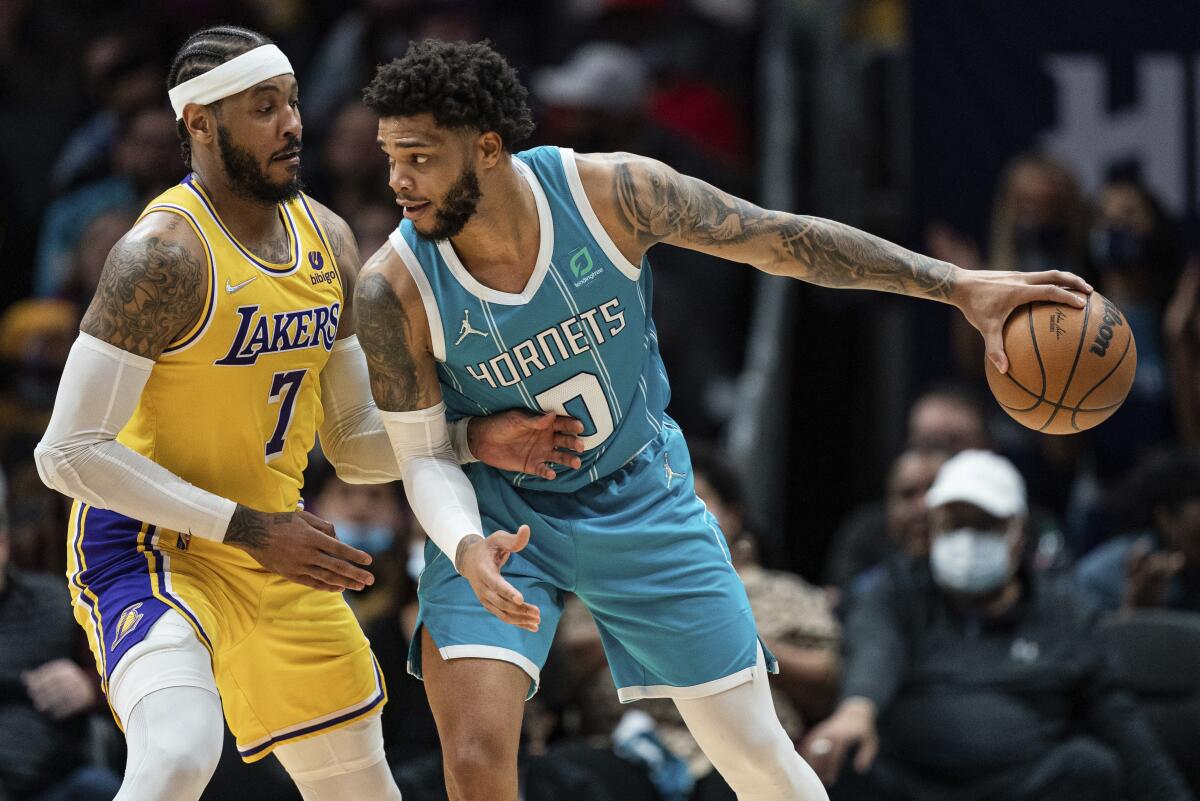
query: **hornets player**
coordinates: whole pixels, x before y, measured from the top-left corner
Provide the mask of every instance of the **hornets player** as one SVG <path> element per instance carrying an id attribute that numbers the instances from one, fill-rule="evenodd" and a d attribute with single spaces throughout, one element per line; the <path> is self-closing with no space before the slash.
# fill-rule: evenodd
<path id="1" fill-rule="evenodd" d="M 150 203 L 130 232 L 112 250 L 64 372 L 52 420 L 35 456 L 46 483 L 75 498 L 69 535 L 69 582 L 77 619 L 87 632 L 114 715 L 127 732 L 128 766 L 119 801 L 197 800 L 221 753 L 223 711 L 244 759 L 252 761 L 274 751 L 308 800 L 400 799 L 384 757 L 378 714 L 385 700 L 384 684 L 365 638 L 339 592 L 371 584 L 368 555 L 339 542 L 330 524 L 301 510 L 301 476 L 316 434 L 343 478 L 362 483 L 397 479 L 399 467 L 373 404 L 349 300 L 360 258 L 344 221 L 299 190 L 301 131 L 295 79 L 287 59 L 269 40 L 249 30 L 226 27 L 203 30 L 186 41 L 171 67 L 169 85 L 190 175 Z M 577 456 L 555 454 L 555 444 L 574 445 L 577 421 L 509 416 L 459 433 L 496 464 L 534 470 L 545 459 L 577 464 Z"/>
<path id="2" fill-rule="evenodd" d="M 620 699 L 671 697 L 703 750 L 743 800 L 825 799 L 820 781 L 798 755 L 774 715 L 766 677 L 776 660 L 761 646 L 744 589 L 731 566 L 724 538 L 696 496 L 683 437 L 665 412 L 669 393 L 651 317 L 651 275 L 645 251 L 663 241 L 827 286 L 892 291 L 954 304 L 985 334 L 991 356 L 1003 367 L 1000 327 L 1013 307 L 1033 299 L 1082 303 L 1088 285 L 1068 273 L 1019 274 L 963 271 L 831 221 L 760 209 L 657 162 L 629 154 L 583 155 L 548 146 L 514 154 L 513 146 L 532 131 L 525 91 L 504 59 L 485 45 L 426 41 L 378 71 L 364 97 L 380 117 L 378 140 L 389 161 L 389 183 L 406 218 L 386 246 L 366 263 L 357 290 L 358 323 L 375 398 L 396 452 L 411 503 L 432 539 L 420 585 L 420 636 L 414 640 L 410 669 L 424 678 L 443 744 L 449 796 L 456 801 L 516 801 L 516 760 L 523 701 L 535 689 L 562 607 L 563 593 L 575 592 L 596 618 Z M 554 480 L 474 464 L 461 468 L 453 456 L 445 419 L 508 408 L 571 413 L 585 421 L 580 466 L 561 470 Z"/>

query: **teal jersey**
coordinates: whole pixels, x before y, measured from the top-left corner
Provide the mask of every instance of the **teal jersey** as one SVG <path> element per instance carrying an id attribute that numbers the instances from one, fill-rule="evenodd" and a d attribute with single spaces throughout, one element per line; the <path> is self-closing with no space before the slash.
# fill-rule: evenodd
<path id="1" fill-rule="evenodd" d="M 483 286 L 468 273 L 448 240 L 433 242 L 420 237 L 406 219 L 389 239 L 418 284 L 427 315 L 444 399 L 451 419 L 517 408 L 575 416 L 585 424 L 581 469 L 560 468 L 555 481 L 518 473 L 504 474 L 514 486 L 571 493 L 621 468 L 660 434 L 670 393 L 651 316 L 651 271 L 645 259 L 637 267 L 624 258 L 599 222 L 585 194 L 571 149 L 541 146 L 515 155 L 512 164 L 533 190 L 540 222 L 540 243 L 536 266 L 526 287 L 521 293 L 505 293 Z"/>

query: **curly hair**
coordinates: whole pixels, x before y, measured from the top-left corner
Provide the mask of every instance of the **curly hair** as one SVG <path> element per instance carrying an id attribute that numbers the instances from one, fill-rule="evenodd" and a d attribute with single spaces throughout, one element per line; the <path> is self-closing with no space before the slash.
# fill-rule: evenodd
<path id="1" fill-rule="evenodd" d="M 273 43 L 271 39 L 257 32 L 235 26 L 224 25 L 206 28 L 191 35 L 178 50 L 172 62 L 167 79 L 168 90 L 248 51 L 261 46 Z M 182 158 L 187 167 L 191 169 L 191 141 L 183 121 L 179 120 L 176 125 L 180 141 Z"/>
<path id="2" fill-rule="evenodd" d="M 512 152 L 512 146 L 530 136 L 534 126 L 527 101 L 528 93 L 512 67 L 487 41 L 472 43 L 452 43 L 429 39 L 410 45 L 404 56 L 378 68 L 373 79 L 363 92 L 365 104 L 381 117 L 408 116 L 430 113 L 438 125 L 444 127 L 497 132 L 506 151 Z"/>

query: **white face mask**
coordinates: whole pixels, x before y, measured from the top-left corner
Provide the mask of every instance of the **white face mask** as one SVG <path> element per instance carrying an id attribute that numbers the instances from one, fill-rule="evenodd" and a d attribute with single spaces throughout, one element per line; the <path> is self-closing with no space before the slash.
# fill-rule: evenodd
<path id="1" fill-rule="evenodd" d="M 969 528 L 960 528 L 935 537 L 933 541 L 930 556 L 930 563 L 934 578 L 943 588 L 969 595 L 983 595 L 997 589 L 1008 579 L 1010 572 L 1010 554 L 1009 543 L 1003 533 Z"/>

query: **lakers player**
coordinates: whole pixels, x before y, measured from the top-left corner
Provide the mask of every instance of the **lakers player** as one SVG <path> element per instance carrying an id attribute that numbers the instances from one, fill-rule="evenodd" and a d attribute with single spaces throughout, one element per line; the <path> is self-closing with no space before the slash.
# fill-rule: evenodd
<path id="1" fill-rule="evenodd" d="M 153 201 L 111 253 L 62 377 L 53 417 L 36 455 L 43 481 L 75 498 L 69 532 L 69 581 L 77 619 L 87 632 L 113 713 L 126 732 L 129 757 L 120 801 L 198 798 L 220 755 L 223 713 L 247 762 L 275 752 L 308 800 L 400 798 L 383 756 L 379 718 L 386 690 L 369 645 L 338 591 L 370 585 L 369 555 L 339 542 L 330 524 L 301 510 L 301 475 L 316 433 L 343 478 L 362 483 L 398 478 L 398 466 L 373 403 L 349 301 L 359 258 L 347 224 L 299 190 L 301 131 L 295 78 L 285 56 L 264 37 L 242 28 L 203 30 L 186 41 L 170 70 L 170 94 L 191 174 Z M 573 444 L 572 422 L 547 418 L 480 428 L 480 451 L 530 470 L 532 460 L 573 461 L 544 443 Z"/>
<path id="2" fill-rule="evenodd" d="M 1087 285 L 1073 274 L 967 272 L 828 220 L 760 209 L 651 160 L 628 154 L 582 155 L 549 146 L 516 153 L 513 146 L 532 131 L 525 91 L 504 59 L 484 44 L 424 42 L 379 70 L 364 96 L 380 117 L 378 139 L 389 161 L 389 181 L 405 218 L 386 246 L 366 263 L 357 290 L 358 321 L 375 395 L 404 474 L 405 490 L 431 539 L 420 587 L 420 630 L 409 659 L 414 672 L 423 673 L 442 743 L 451 800 L 515 801 L 517 749 L 523 701 L 537 686 L 566 592 L 575 592 L 596 617 L 620 700 L 671 697 L 703 750 L 743 801 L 814 801 L 827 795 L 775 718 L 766 675 L 776 660 L 760 645 L 749 604 L 715 520 L 697 499 L 683 436 L 665 413 L 669 392 L 651 316 L 651 277 L 646 250 L 663 241 L 826 286 L 892 291 L 954 304 L 986 335 L 990 355 L 1003 370 L 1000 327 L 1014 306 L 1036 299 L 1082 304 Z M 503 408 L 573 411 L 585 420 L 581 467 L 563 469 L 553 482 L 473 463 L 463 471 L 453 457 L 443 412 L 457 417 Z"/>

